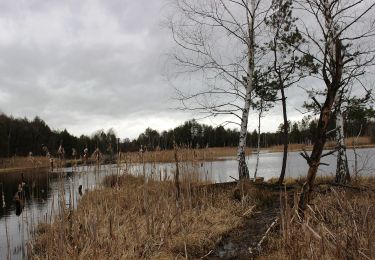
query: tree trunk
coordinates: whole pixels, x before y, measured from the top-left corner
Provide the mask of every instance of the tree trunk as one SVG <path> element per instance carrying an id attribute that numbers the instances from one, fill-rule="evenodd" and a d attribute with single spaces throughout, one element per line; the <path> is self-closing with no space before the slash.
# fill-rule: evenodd
<path id="1" fill-rule="evenodd" d="M 361 134 L 362 130 L 362 126 L 363 126 L 361 123 L 360 129 L 357 136 L 353 141 L 353 145 L 354 161 L 354 175 L 356 179 L 358 176 L 359 171 L 358 168 L 358 154 L 356 149 L 357 147 L 358 139 Z"/>
<path id="2" fill-rule="evenodd" d="M 343 116 L 341 111 L 341 107 L 339 106 L 337 111 L 336 118 L 336 123 L 337 131 L 336 135 L 337 147 L 337 162 L 336 175 L 335 182 L 337 183 L 344 184 L 349 181 L 350 181 L 350 175 L 349 171 L 347 158 L 345 141 L 344 128 Z"/>
<path id="3" fill-rule="evenodd" d="M 246 163 L 245 150 L 246 144 L 247 130 L 247 126 L 249 114 L 251 96 L 250 98 L 250 91 L 247 91 L 246 96 L 245 106 L 243 110 L 243 113 L 241 121 L 241 127 L 239 140 L 238 155 L 238 165 L 239 179 L 249 178 L 249 173 L 248 168 Z"/>
<path id="4" fill-rule="evenodd" d="M 306 181 L 303 186 L 299 201 L 299 206 L 298 210 L 301 217 L 303 217 L 305 210 L 310 199 L 313 188 L 316 175 L 320 162 L 321 157 L 324 147 L 326 140 L 326 135 L 327 129 L 331 115 L 331 111 L 335 98 L 337 90 L 336 92 L 334 88 L 329 88 L 324 105 L 322 107 L 318 123 L 317 131 L 312 152 L 309 158 L 306 158 L 308 162 L 309 168 Z"/>
<path id="5" fill-rule="evenodd" d="M 327 0 L 325 0 L 322 13 L 325 21 L 325 28 L 328 30 L 325 45 L 326 50 L 325 59 L 322 70 L 322 74 L 327 90 L 325 102 L 320 108 L 320 114 L 313 149 L 310 157 L 305 157 L 309 164 L 309 168 L 306 182 L 304 183 L 300 197 L 298 210 L 301 217 L 304 217 L 304 212 L 310 199 L 312 192 L 317 171 L 320 164 L 320 161 L 326 140 L 327 136 L 326 135 L 327 130 L 332 111 L 333 105 L 336 100 L 336 96 L 342 84 L 342 77 L 344 64 L 343 59 L 343 46 L 332 20 L 332 10 L 331 10 Z"/>
<path id="6" fill-rule="evenodd" d="M 257 156 L 255 169 L 254 176 L 254 183 L 256 180 L 257 174 L 259 162 L 260 152 L 260 138 L 261 122 L 262 110 L 262 106 L 261 106 L 258 117 L 258 132 L 257 149 Z"/>
<path id="7" fill-rule="evenodd" d="M 238 156 L 238 165 L 239 179 L 249 178 L 249 171 L 246 163 L 245 152 L 246 141 L 247 133 L 247 129 L 249 114 L 251 99 L 251 94 L 253 87 L 254 61 L 254 36 L 255 38 L 254 31 L 255 3 L 255 0 L 251 0 L 250 8 L 246 10 L 247 18 L 248 30 L 247 49 L 248 59 L 248 63 L 246 81 L 244 85 L 246 90 L 245 103 L 242 112 L 240 132 L 238 151 L 237 158 Z M 252 15 L 248 14 L 250 9 L 251 14 Z"/>
<path id="8" fill-rule="evenodd" d="M 287 116 L 286 105 L 286 99 L 283 85 L 281 88 L 282 101 L 283 117 L 284 121 L 283 142 L 284 146 L 283 155 L 282 165 L 281 172 L 279 177 L 278 184 L 282 184 L 284 180 L 285 175 L 287 158 L 288 154 L 288 147 L 289 137 L 288 128 L 289 128 Z"/>

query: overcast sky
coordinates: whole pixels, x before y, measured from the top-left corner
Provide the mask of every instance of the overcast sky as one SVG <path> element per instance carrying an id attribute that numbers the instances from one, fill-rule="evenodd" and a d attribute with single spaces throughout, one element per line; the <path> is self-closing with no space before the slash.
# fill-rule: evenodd
<path id="1" fill-rule="evenodd" d="M 112 127 L 121 138 L 127 137 L 134 138 L 148 126 L 158 130 L 167 130 L 197 116 L 186 112 L 178 111 L 173 88 L 165 78 L 165 69 L 166 57 L 173 45 L 170 31 L 161 25 L 169 13 L 165 0 L 108 0 L 104 1 L 16 0 L 8 1 L 2 0 L 0 6 L 0 111 L 15 117 L 26 117 L 31 119 L 38 115 L 54 129 L 66 129 L 75 135 L 90 134 L 99 129 L 107 130 Z M 295 108 L 300 106 L 306 95 L 303 90 L 295 89 L 290 95 L 288 110 L 291 120 L 303 117 Z M 274 130 L 283 121 L 278 107 L 263 120 L 264 130 Z M 216 125 L 224 119 L 206 119 L 205 123 Z M 255 118 L 251 117 L 248 130 L 256 128 Z"/>

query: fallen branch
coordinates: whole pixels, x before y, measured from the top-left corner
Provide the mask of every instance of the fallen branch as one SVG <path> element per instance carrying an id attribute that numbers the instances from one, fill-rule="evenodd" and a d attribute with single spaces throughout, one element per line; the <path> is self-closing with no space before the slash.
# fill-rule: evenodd
<path id="1" fill-rule="evenodd" d="M 251 215 L 253 211 L 256 206 L 257 205 L 254 205 L 250 207 L 247 211 L 243 213 L 243 217 L 246 217 Z"/>
<path id="2" fill-rule="evenodd" d="M 261 251 L 261 247 L 263 243 L 267 237 L 268 234 L 271 230 L 276 224 L 278 222 L 279 218 L 277 217 L 271 224 L 260 241 L 259 241 L 257 245 L 256 249 L 259 253 Z M 248 249 L 251 254 L 253 253 L 253 251 L 251 247 L 248 248 Z"/>
<path id="3" fill-rule="evenodd" d="M 342 187 L 351 189 L 361 191 L 369 191 L 369 190 L 374 192 L 375 190 L 372 189 L 368 187 L 359 187 L 348 185 L 336 183 L 333 183 L 332 181 L 331 185 L 334 186 Z"/>
<path id="4" fill-rule="evenodd" d="M 212 254 L 213 250 L 210 250 L 207 254 L 199 258 L 202 259 L 203 259 L 211 254 Z"/>

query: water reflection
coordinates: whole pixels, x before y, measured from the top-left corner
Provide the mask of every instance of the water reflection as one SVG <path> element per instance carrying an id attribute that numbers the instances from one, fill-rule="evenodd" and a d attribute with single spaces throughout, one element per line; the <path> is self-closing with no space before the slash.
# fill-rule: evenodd
<path id="1" fill-rule="evenodd" d="M 7 259 L 7 254 L 10 252 L 11 259 L 21 259 L 26 258 L 25 244 L 31 237 L 31 235 L 35 230 L 36 225 L 41 222 L 51 222 L 54 216 L 58 211 L 58 204 L 62 201 L 66 202 L 67 207 L 75 207 L 79 198 L 85 190 L 94 188 L 96 184 L 101 183 L 103 177 L 109 174 L 119 173 L 118 169 L 114 166 L 89 167 L 85 166 L 74 169 L 68 168 L 62 171 L 49 172 L 46 170 L 38 172 L 35 170 L 23 173 L 0 174 L 0 183 L 2 187 L 4 195 L 2 201 L 5 206 L 0 208 L 0 259 Z"/>

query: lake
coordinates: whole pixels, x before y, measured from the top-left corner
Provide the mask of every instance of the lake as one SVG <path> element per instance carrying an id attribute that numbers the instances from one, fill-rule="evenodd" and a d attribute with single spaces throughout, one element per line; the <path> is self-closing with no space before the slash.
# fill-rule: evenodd
<path id="1" fill-rule="evenodd" d="M 70 168 L 62 169 L 62 172 L 41 172 L 36 169 L 26 173 L 0 174 L 0 192 L 3 191 L 5 200 L 5 207 L 0 206 L 0 259 L 22 259 L 27 258 L 26 246 L 37 223 L 44 222 L 50 223 L 58 212 L 58 204 L 65 198 L 66 206 L 75 208 L 80 196 L 77 188 L 82 184 L 83 194 L 87 190 L 100 186 L 104 177 L 111 174 L 121 174 L 124 170 L 131 171 L 133 175 L 143 174 L 143 165 L 137 164 L 128 165 L 81 166 L 74 169 Z M 237 161 L 232 157 L 226 157 L 216 161 L 189 163 L 180 163 L 186 172 L 190 170 L 198 171 L 201 179 L 216 182 L 224 182 L 233 181 L 232 177 L 237 178 Z M 279 176 L 282 159 L 282 153 L 261 153 L 260 158 L 258 176 L 267 179 Z M 307 174 L 307 162 L 296 152 L 289 152 L 286 173 L 286 177 L 301 177 Z M 358 166 L 361 175 L 366 176 L 374 174 L 375 164 L 375 148 L 369 149 L 359 149 Z M 156 179 L 172 178 L 175 167 L 175 163 L 162 163 L 158 164 L 146 163 L 145 168 L 148 175 L 152 174 Z M 28 186 L 28 195 L 23 210 L 19 215 L 14 201 L 14 196 L 22 179 Z M 334 176 L 336 160 L 334 155 L 326 156 L 322 161 L 329 164 L 329 166 L 320 166 L 318 176 Z M 247 162 L 251 176 L 253 175 L 256 158 L 255 154 L 247 157 Z M 350 170 L 353 171 L 354 157 L 352 150 L 348 150 L 348 158 Z M 65 173 L 74 171 L 71 175 Z"/>

